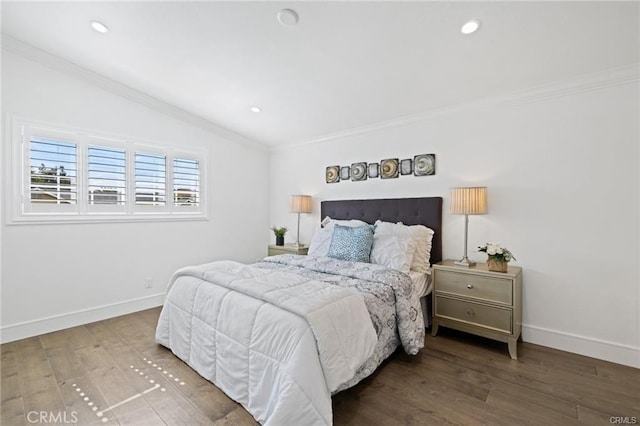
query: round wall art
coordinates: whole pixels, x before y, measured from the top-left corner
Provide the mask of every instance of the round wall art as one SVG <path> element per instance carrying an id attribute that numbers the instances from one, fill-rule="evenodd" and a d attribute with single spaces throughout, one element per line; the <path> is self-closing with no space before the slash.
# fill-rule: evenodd
<path id="1" fill-rule="evenodd" d="M 386 159 L 381 161 L 380 166 L 380 176 L 382 179 L 397 178 L 398 176 L 398 159 Z"/>
<path id="2" fill-rule="evenodd" d="M 367 163 L 365 162 L 359 162 L 357 163 L 353 163 L 351 166 L 351 180 L 354 181 L 362 181 L 367 179 Z"/>
<path id="3" fill-rule="evenodd" d="M 339 166 L 330 166 L 326 168 L 326 183 L 334 183 L 339 182 L 340 178 L 339 173 Z"/>
<path id="4" fill-rule="evenodd" d="M 391 158 L 382 160 L 378 163 L 368 162 L 355 162 L 348 166 L 340 166 L 338 165 L 326 167 L 325 177 L 327 183 L 333 183 L 351 181 L 362 181 L 371 180 L 376 178 L 387 179 L 397 178 L 401 176 L 430 176 L 435 175 L 435 166 L 436 154 L 420 154 L 413 157 L 400 160 L 397 158 Z"/>
<path id="5" fill-rule="evenodd" d="M 415 176 L 420 176 L 435 175 L 435 154 L 423 154 L 421 155 L 417 155 L 414 157 L 413 166 Z"/>

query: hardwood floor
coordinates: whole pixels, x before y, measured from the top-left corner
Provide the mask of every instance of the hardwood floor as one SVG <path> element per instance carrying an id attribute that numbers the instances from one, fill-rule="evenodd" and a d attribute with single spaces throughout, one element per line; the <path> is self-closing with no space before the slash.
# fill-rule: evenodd
<path id="1" fill-rule="evenodd" d="M 334 421 L 335 425 L 432 425 L 452 424 L 469 425 L 557 425 L 580 424 L 609 425 L 611 417 L 622 417 L 640 424 L 640 370 L 526 343 L 519 343 L 518 362 L 509 358 L 505 344 L 449 330 L 443 328 L 437 338 L 427 335 L 425 350 L 413 358 L 398 351 L 373 375 L 355 387 L 333 397 Z M 87 424 L 256 425 L 255 421 L 244 409 L 154 341 L 155 326 L 160 309 L 158 308 L 10 343 L 1 346 L 1 402 L 0 424 L 5 425 L 40 424 Z"/>

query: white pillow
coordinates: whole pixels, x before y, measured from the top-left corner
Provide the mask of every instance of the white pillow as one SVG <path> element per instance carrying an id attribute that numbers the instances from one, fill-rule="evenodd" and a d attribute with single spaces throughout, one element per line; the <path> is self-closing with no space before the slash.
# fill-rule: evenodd
<path id="1" fill-rule="evenodd" d="M 371 263 L 382 265 L 408 274 L 411 268 L 412 262 L 416 249 L 417 244 L 412 235 L 408 234 L 404 235 L 395 235 L 388 233 L 378 233 L 376 228 L 373 245 L 371 252 Z"/>
<path id="2" fill-rule="evenodd" d="M 430 269 L 430 253 L 432 246 L 432 242 L 434 231 L 426 226 L 420 225 L 413 225 L 408 227 L 414 235 L 414 238 L 417 242 L 417 246 L 411 268 L 412 269 L 420 272 L 429 273 Z"/>
<path id="3" fill-rule="evenodd" d="M 308 256 L 315 257 L 326 257 L 328 253 L 331 244 L 334 226 L 330 227 L 318 228 L 314 234 L 311 241 L 308 252 Z"/>
<path id="4" fill-rule="evenodd" d="M 369 225 L 367 223 L 359 220 L 335 220 L 327 216 L 321 223 L 323 227 L 316 230 L 309 247 L 308 254 L 306 255 L 313 257 L 326 257 L 328 254 L 332 239 L 334 227 L 337 224 L 344 226 L 355 227 L 366 225 Z"/>
<path id="5" fill-rule="evenodd" d="M 343 226 L 356 227 L 365 225 L 369 225 L 365 222 L 360 220 L 351 219 L 353 220 L 340 220 L 332 219 L 328 216 L 322 220 L 321 224 L 324 228 L 328 228 L 333 227 L 336 223 Z"/>
<path id="6" fill-rule="evenodd" d="M 376 234 L 374 234 L 374 246 L 376 235 L 383 235 L 388 234 L 402 236 L 411 236 L 416 244 L 416 249 L 411 264 L 411 270 L 425 273 L 429 272 L 429 267 L 430 253 L 434 231 L 427 227 L 422 225 L 407 226 L 401 223 L 396 224 L 388 222 L 383 222 L 378 220 L 376 223 Z"/>
<path id="7" fill-rule="evenodd" d="M 353 228 L 357 226 L 368 225 L 367 223 L 357 219 L 345 220 L 340 220 L 332 219 L 327 215 L 320 224 L 325 228 L 319 228 L 313 235 L 307 256 L 316 257 L 326 257 L 329 252 L 329 248 L 331 245 L 331 241 L 333 237 L 333 227 L 336 225 L 349 226 Z"/>

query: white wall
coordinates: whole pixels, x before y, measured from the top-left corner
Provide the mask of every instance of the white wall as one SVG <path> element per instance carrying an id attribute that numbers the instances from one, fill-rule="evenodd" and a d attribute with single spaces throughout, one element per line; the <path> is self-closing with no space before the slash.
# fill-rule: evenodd
<path id="1" fill-rule="evenodd" d="M 138 140 L 194 147 L 206 147 L 209 153 L 208 190 L 211 220 L 187 222 L 78 224 L 44 225 L 8 225 L 2 220 L 1 240 L 2 340 L 7 341 L 162 304 L 163 292 L 171 274 L 179 267 L 223 258 L 251 262 L 266 255 L 268 219 L 268 187 L 267 183 L 269 156 L 265 149 L 231 140 L 132 101 L 69 74 L 52 69 L 3 49 L 2 64 L 2 103 L 4 124 L 9 114 L 16 114 L 36 120 L 92 130 L 106 134 L 124 135 Z M 51 247 L 34 260 L 34 247 Z M 153 289 L 143 288 L 144 277 L 153 277 Z M 7 156 L 7 132 L 3 132 L 2 153 Z M 4 197 L 3 204 L 11 203 Z"/>
<path id="2" fill-rule="evenodd" d="M 0 225 L 0 272 L 2 341 L 6 341 L 161 304 L 161 294 L 172 272 L 179 266 L 223 258 L 251 262 L 266 254 L 267 227 L 273 224 L 289 226 L 288 242 L 295 241 L 296 216 L 288 212 L 288 197 L 296 193 L 314 195 L 315 213 L 302 216 L 301 241 L 308 242 L 318 221 L 320 199 L 426 196 L 444 196 L 444 257 L 455 258 L 462 254 L 463 218 L 447 214 L 449 186 L 479 184 L 489 186 L 489 215 L 470 218 L 470 248 L 490 240 L 501 240 L 514 252 L 524 270 L 524 340 L 640 367 L 639 213 L 638 82 L 595 86 L 588 90 L 557 90 L 564 96 L 544 96 L 530 103 L 486 102 L 396 126 L 388 126 L 319 143 L 273 151 L 270 156 L 258 148 L 242 144 L 154 110 L 79 79 L 2 50 L 2 124 L 10 112 L 33 119 L 150 141 L 208 147 L 211 220 L 192 222 L 42 225 Z M 377 162 L 385 158 L 408 158 L 420 153 L 437 153 L 436 176 L 324 184 L 324 172 L 327 165 L 347 165 L 357 161 Z M 55 242 L 56 249 L 38 262 L 31 261 L 32 248 L 43 242 Z M 143 288 L 143 277 L 153 276 L 154 288 Z M 3 130 L 2 155 L 6 155 L 7 138 Z M 472 257 L 482 262 L 484 256 L 471 252 Z M 8 204 L 3 188 L 2 207 Z"/>
<path id="3" fill-rule="evenodd" d="M 561 85 L 518 102 L 518 96 L 464 106 L 424 119 L 371 130 L 322 142 L 273 151 L 271 157 L 271 223 L 295 228 L 295 216 L 287 212 L 287 198 L 296 192 L 314 196 L 314 213 L 303 216 L 301 241 L 308 243 L 319 218 L 319 201 L 330 199 L 437 196 L 444 196 L 443 250 L 445 258 L 460 258 L 463 252 L 463 217 L 448 214 L 450 186 L 487 185 L 489 195 L 489 215 L 470 217 L 469 245 L 471 258 L 484 262 L 485 256 L 474 251 L 477 246 L 488 241 L 500 241 L 513 251 L 524 271 L 524 340 L 640 367 L 639 284 L 639 184 L 638 77 L 619 84 L 588 84 L 577 91 Z M 424 153 L 436 153 L 436 175 L 429 177 L 401 176 L 397 179 L 325 184 L 325 166 L 346 165 L 359 161 L 376 162 L 386 158 L 407 158 Z"/>

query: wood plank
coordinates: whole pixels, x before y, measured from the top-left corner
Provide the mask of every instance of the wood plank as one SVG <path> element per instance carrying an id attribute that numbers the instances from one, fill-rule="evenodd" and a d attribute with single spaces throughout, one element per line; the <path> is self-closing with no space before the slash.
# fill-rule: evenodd
<path id="1" fill-rule="evenodd" d="M 492 386 L 492 380 L 487 376 L 461 367 L 454 364 L 448 363 L 434 357 L 420 355 L 416 356 L 409 356 L 398 350 L 394 355 L 394 362 L 396 362 L 408 370 L 412 370 L 421 377 L 428 377 L 429 381 L 433 380 L 435 371 L 439 382 L 468 395 L 484 401 L 488 393 Z"/>
<path id="2" fill-rule="evenodd" d="M 534 423 L 538 421 L 537 419 L 544 418 L 544 424 L 550 426 L 556 425 L 561 426 L 572 424 L 576 424 L 578 420 L 576 411 L 576 407 L 573 408 L 574 416 L 568 416 L 561 414 L 556 411 L 545 408 L 543 405 L 533 404 L 526 399 L 522 398 L 522 395 L 492 389 L 487 398 L 487 403 L 489 406 L 502 408 L 507 410 L 521 418 L 531 419 Z"/>
<path id="3" fill-rule="evenodd" d="M 62 398 L 65 404 L 65 411 L 71 414 L 83 424 L 99 424 L 101 420 L 97 418 L 92 408 L 106 407 L 106 403 L 102 397 L 101 393 L 96 388 L 77 357 L 76 352 L 67 347 L 51 348 L 47 350 L 47 356 L 53 371 Z"/>
<path id="4" fill-rule="evenodd" d="M 529 407 L 536 407 L 539 411 L 549 412 L 549 417 L 553 418 L 560 416 L 559 418 L 570 419 L 574 421 L 577 419 L 577 406 L 575 403 L 529 388 L 525 385 L 520 383 L 513 383 L 500 380 L 496 380 L 487 400 L 487 403 L 495 403 L 495 394 L 504 394 L 512 396 L 517 396 L 517 404 L 511 404 L 514 405 Z"/>
<path id="5" fill-rule="evenodd" d="M 640 369 L 630 367 L 612 363 L 598 363 L 596 366 L 597 376 L 601 379 L 606 379 L 607 382 L 611 383 L 615 386 L 618 386 L 626 389 L 630 392 L 640 395 Z"/>
<path id="6" fill-rule="evenodd" d="M 200 409 L 209 420 L 216 421 L 222 419 L 241 406 L 230 398 L 210 382 L 204 379 L 187 365 L 176 357 L 169 351 L 163 348 L 156 358 L 152 358 L 158 365 L 162 365 L 166 370 L 171 371 L 183 381 L 185 385 L 175 389 L 176 391 L 192 404 Z M 175 382 L 170 384 L 175 387 Z"/>
<path id="7" fill-rule="evenodd" d="M 222 418 L 217 420 L 213 423 L 216 426 L 254 426 L 258 425 L 254 418 L 245 410 L 240 406 L 238 407 L 226 415 Z"/>
<path id="8" fill-rule="evenodd" d="M 127 339 L 127 343 L 150 359 L 170 370 L 180 377 L 186 384 L 177 390 L 183 397 L 202 410 L 209 419 L 215 421 L 223 418 L 241 406 L 229 398 L 220 390 L 204 379 L 186 364 L 176 357 L 167 349 L 155 343 L 155 325 L 151 332 L 138 332 L 130 327 L 128 322 L 122 317 L 110 323 L 112 329 L 117 330 L 123 339 Z"/>
<path id="9" fill-rule="evenodd" d="M 413 425 L 436 424 L 452 424 L 438 412 L 428 409 L 417 409 L 404 399 L 404 395 L 395 394 L 394 389 L 383 384 L 372 381 L 356 390 L 357 395 L 348 395 L 354 392 L 348 392 L 344 395 L 339 394 L 335 396 L 334 415 L 336 424 L 357 425 L 390 425 L 394 424 Z"/>
<path id="10" fill-rule="evenodd" d="M 104 347 L 116 358 L 128 365 L 138 366 L 148 361 L 162 367 L 162 372 L 168 371 L 168 374 L 161 374 L 158 370 L 151 371 L 147 369 L 157 383 L 161 383 L 166 390 L 160 399 L 155 392 L 149 394 L 145 397 L 163 419 L 171 423 L 173 419 L 179 423 L 186 423 L 198 424 L 224 418 L 227 414 L 236 409 L 239 405 L 230 399 L 218 389 L 203 381 L 202 377 L 164 348 L 160 350 L 149 353 L 144 352 L 151 344 L 153 348 L 160 349 L 153 339 L 149 339 L 148 330 L 143 336 L 136 332 L 132 331 L 128 322 L 118 319 L 103 324 L 99 323 L 88 326 L 94 334 L 99 335 Z M 169 397 L 173 397 L 174 404 L 168 404 L 163 400 Z M 168 375 L 181 378 L 179 382 L 174 382 Z M 203 412 L 197 407 L 207 407 Z"/>
<path id="11" fill-rule="evenodd" d="M 18 372 L 18 376 L 22 393 L 25 415 L 29 418 L 29 412 L 43 412 L 50 413 L 54 416 L 65 412 L 65 405 L 63 401 L 50 364 L 44 353 L 39 337 L 32 337 L 34 338 L 25 339 L 14 343 Z"/>
<path id="12" fill-rule="evenodd" d="M 69 418 L 74 419 L 83 424 L 102 424 L 102 419 L 96 416 L 96 411 L 105 408 L 107 404 L 102 395 L 91 379 L 87 369 L 79 357 L 80 351 L 89 348 L 99 348 L 100 346 L 84 327 L 76 327 L 41 336 L 42 346 L 53 372 Z"/>
<path id="13" fill-rule="evenodd" d="M 576 404 L 531 389 L 525 385 L 500 379 L 443 361 L 435 357 L 424 356 L 419 358 L 416 367 L 422 370 L 414 372 L 421 377 L 428 377 L 430 381 L 436 375 L 447 381 L 449 386 L 459 391 L 464 391 L 470 387 L 483 390 L 485 399 L 490 390 L 497 390 L 520 396 L 521 404 L 533 404 L 571 418 L 576 419 Z"/>
<path id="14" fill-rule="evenodd" d="M 100 407 L 100 411 L 116 406 L 103 413 L 105 418 L 114 419 L 123 424 L 132 423 L 142 418 L 151 423 L 156 422 L 161 425 L 162 420 L 143 398 L 136 398 L 122 405 L 118 405 L 127 399 L 139 393 L 139 389 L 132 383 L 128 371 L 129 364 L 125 366 L 113 359 L 104 349 L 105 342 L 101 341 L 98 346 L 89 345 L 77 351 L 79 356 L 87 371 L 87 375 L 91 384 L 102 397 L 104 402 Z M 90 384 L 84 383 L 85 388 Z"/>
<path id="15" fill-rule="evenodd" d="M 438 424 L 487 425 L 534 424 L 608 424 L 611 416 L 638 416 L 640 404 L 640 370 L 525 343 L 519 343 L 519 361 L 513 361 L 508 357 L 505 344 L 443 329 L 438 337 L 427 336 L 425 349 L 415 356 L 405 355 L 400 349 L 372 375 L 361 383 L 333 397 L 334 424 L 340 425 Z M 31 410 L 49 410 L 78 414 L 78 424 L 102 424 L 92 407 L 97 406 L 102 410 L 138 394 L 136 398 L 104 413 L 110 424 L 179 424 L 256 425 L 255 420 L 238 404 L 155 341 L 155 329 L 160 308 L 149 310 L 0 346 L 2 354 L 2 424 L 27 424 L 24 414 Z M 158 382 L 164 390 L 155 389 L 143 394 Z"/>
<path id="16" fill-rule="evenodd" d="M 521 344 L 522 352 L 526 354 L 525 362 L 530 363 L 537 363 L 541 368 L 554 369 L 560 369 L 566 371 L 570 371 L 585 375 L 597 375 L 596 365 L 583 357 L 573 354 L 569 354 L 549 348 L 545 348 L 541 346 L 535 345 Z"/>
<path id="17" fill-rule="evenodd" d="M 439 413 L 442 418 L 448 419 L 458 424 L 474 424 L 486 422 L 493 424 L 519 423 L 524 424 L 529 423 L 522 420 L 517 413 L 497 407 L 487 412 L 486 398 L 489 391 L 484 388 L 481 399 L 459 391 L 454 382 L 442 376 L 438 370 L 433 370 L 426 374 L 422 374 L 414 369 L 408 369 L 391 362 L 384 370 L 385 376 L 384 381 L 394 395 L 401 395 L 403 400 L 411 401 L 412 405 L 431 412 Z M 450 403 L 455 400 L 455 404 Z"/>
<path id="18" fill-rule="evenodd" d="M 577 407 L 578 414 L 578 418 L 581 424 L 594 425 L 609 425 L 613 423 L 609 420 L 613 416 L 601 411 L 581 406 Z M 615 416 L 619 417 L 623 417 L 627 416 L 631 417 L 633 414 L 625 413 L 627 414 L 619 413 Z"/>
<path id="19" fill-rule="evenodd" d="M 22 393 L 16 356 L 16 352 L 13 344 L 3 345 L 1 356 L 0 393 L 1 397 L 0 412 L 0 418 L 3 424 L 20 425 L 26 424 L 27 421 L 22 397 Z"/>
<path id="20" fill-rule="evenodd" d="M 594 409 L 604 405 L 614 408 L 628 407 L 636 410 L 640 409 L 640 399 L 638 395 L 630 394 L 624 389 L 601 380 L 595 375 L 585 375 L 560 369 L 550 369 L 537 363 L 531 365 L 526 362 L 526 358 L 511 362 L 483 355 L 484 348 L 470 351 L 464 342 L 456 339 L 446 339 L 449 341 L 440 343 L 438 349 L 427 348 L 424 352 L 448 362 L 456 363 L 464 368 L 484 374 L 491 377 L 514 383 L 526 378 L 528 387 L 542 393 L 546 393 L 562 399 Z"/>

